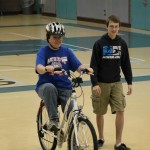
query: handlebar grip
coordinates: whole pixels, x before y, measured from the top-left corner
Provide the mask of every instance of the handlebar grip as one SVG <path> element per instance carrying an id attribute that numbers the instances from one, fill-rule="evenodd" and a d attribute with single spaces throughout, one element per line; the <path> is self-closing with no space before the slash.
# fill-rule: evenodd
<path id="1" fill-rule="evenodd" d="M 62 71 L 62 68 L 58 67 L 54 68 L 54 71 Z"/>
<path id="2" fill-rule="evenodd" d="M 89 72 L 90 71 L 86 68 L 85 68 L 81 70 L 83 71 L 81 72 L 88 74 Z"/>

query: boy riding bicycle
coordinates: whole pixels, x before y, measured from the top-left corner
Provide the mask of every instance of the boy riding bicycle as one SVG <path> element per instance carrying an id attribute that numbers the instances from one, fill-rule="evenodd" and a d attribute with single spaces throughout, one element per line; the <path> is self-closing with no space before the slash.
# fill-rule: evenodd
<path id="1" fill-rule="evenodd" d="M 72 93 L 72 87 L 71 82 L 68 78 L 68 77 L 62 74 L 54 74 L 54 69 L 58 67 L 68 71 L 70 70 L 74 72 L 76 71 L 80 72 L 83 68 L 81 63 L 69 48 L 62 46 L 63 37 L 65 36 L 65 29 L 63 25 L 61 23 L 57 22 L 52 22 L 46 25 L 46 36 L 48 44 L 44 47 L 43 47 L 38 51 L 36 59 L 36 71 L 39 77 L 36 86 L 36 91 L 39 97 L 44 100 L 50 121 L 49 130 L 52 131 L 58 131 L 59 129 L 59 120 L 57 112 L 57 108 L 58 98 L 60 103 L 63 112 L 64 112 L 65 106 L 68 100 Z M 93 69 L 89 68 L 89 72 L 93 73 Z M 73 106 L 69 105 L 69 110 L 71 110 Z"/>

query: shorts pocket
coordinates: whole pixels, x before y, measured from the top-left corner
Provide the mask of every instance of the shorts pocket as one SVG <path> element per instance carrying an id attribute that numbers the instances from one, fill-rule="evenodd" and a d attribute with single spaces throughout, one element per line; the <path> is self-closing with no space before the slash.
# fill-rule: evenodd
<path id="1" fill-rule="evenodd" d="M 93 111 L 95 114 L 99 114 L 100 113 L 100 109 L 101 101 L 100 99 L 102 98 L 98 97 L 92 95 L 91 97 L 92 101 Z"/>
<path id="2" fill-rule="evenodd" d="M 123 105 L 124 109 L 126 107 L 126 103 L 125 96 L 126 95 L 122 94 L 123 100 L 122 99 Z"/>

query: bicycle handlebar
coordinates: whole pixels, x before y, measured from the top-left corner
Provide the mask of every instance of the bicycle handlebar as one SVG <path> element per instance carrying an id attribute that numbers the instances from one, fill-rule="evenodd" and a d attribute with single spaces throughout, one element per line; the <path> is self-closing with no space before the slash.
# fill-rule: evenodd
<path id="1" fill-rule="evenodd" d="M 77 87 L 81 84 L 79 83 L 83 83 L 82 76 L 83 74 L 94 75 L 86 68 L 81 69 L 80 75 L 77 77 L 74 75 L 72 75 L 73 73 L 69 75 L 67 71 L 59 67 L 55 68 L 54 69 L 54 73 L 58 74 L 62 74 L 63 72 L 63 74 L 68 76 L 70 81 L 72 82 L 72 86 L 75 87 Z"/>
<path id="2" fill-rule="evenodd" d="M 95 75 L 91 73 L 90 72 L 87 68 L 83 68 L 83 70 L 82 68 L 80 74 L 82 75 L 84 74 Z M 66 72 L 67 74 L 67 71 L 59 67 L 55 67 L 57 68 L 54 68 L 54 72 L 60 72 L 65 73 Z"/>
<path id="3" fill-rule="evenodd" d="M 83 68 L 83 70 L 82 68 L 80 73 L 82 74 L 80 75 L 85 74 L 94 75 L 94 74 L 90 72 L 87 68 Z"/>
<path id="4" fill-rule="evenodd" d="M 55 69 L 54 67 L 54 72 L 57 71 L 62 71 L 62 68 L 58 67 L 56 67 Z"/>

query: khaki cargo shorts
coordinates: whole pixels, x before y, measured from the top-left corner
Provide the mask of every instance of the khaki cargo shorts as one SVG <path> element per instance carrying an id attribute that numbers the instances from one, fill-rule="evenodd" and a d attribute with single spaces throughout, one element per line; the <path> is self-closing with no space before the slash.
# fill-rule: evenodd
<path id="1" fill-rule="evenodd" d="M 125 95 L 124 97 L 122 83 L 120 82 L 116 82 L 114 83 L 99 83 L 99 85 L 101 89 L 101 95 L 99 96 L 95 96 L 92 91 L 92 93 L 91 97 L 92 101 L 93 111 L 95 114 L 99 114 L 102 115 L 106 114 L 108 107 L 108 105 L 110 105 L 112 114 L 114 114 L 118 111 L 124 111 L 124 109 L 126 106 Z"/>

